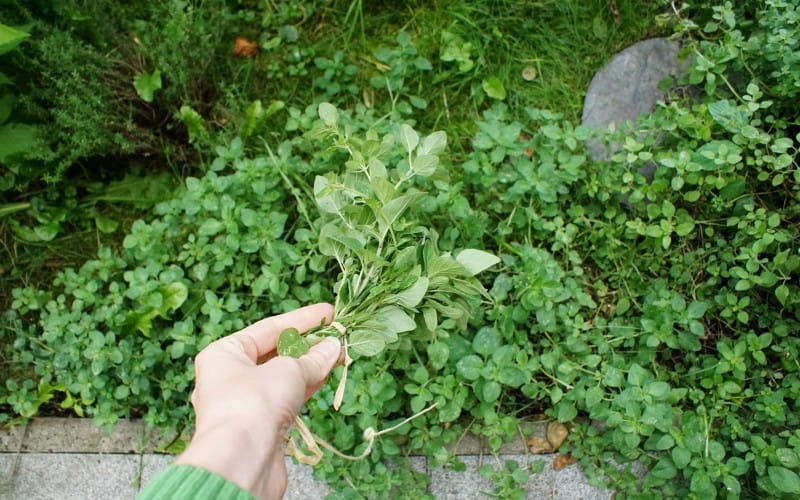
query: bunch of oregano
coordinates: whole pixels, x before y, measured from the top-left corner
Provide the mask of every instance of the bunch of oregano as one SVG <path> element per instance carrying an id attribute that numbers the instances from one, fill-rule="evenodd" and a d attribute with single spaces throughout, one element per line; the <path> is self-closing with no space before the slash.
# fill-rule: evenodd
<path id="1" fill-rule="evenodd" d="M 365 138 L 355 137 L 348 127 L 340 126 L 337 110 L 332 104 L 324 103 L 319 106 L 319 115 L 323 123 L 318 132 L 333 139 L 333 148 L 346 151 L 349 157 L 344 166 L 344 172 L 317 176 L 314 182 L 315 201 L 323 216 L 318 242 L 320 253 L 335 259 L 340 270 L 335 287 L 334 321 L 329 325 L 319 327 L 302 337 L 296 329 L 288 329 L 281 334 L 277 350 L 280 355 L 300 356 L 323 337 L 334 336 L 341 339 L 345 352 L 345 371 L 350 362 L 350 353 L 362 356 L 374 356 L 400 340 L 399 334 L 416 333 L 431 339 L 441 319 L 450 318 L 462 327 L 466 327 L 472 303 L 488 300 L 487 292 L 474 276 L 500 261 L 496 256 L 480 250 L 464 249 L 454 256 L 437 248 L 437 233 L 410 215 L 430 194 L 415 187 L 415 179 L 430 177 L 441 167 L 439 156 L 446 148 L 447 136 L 440 130 L 423 138 L 407 124 L 401 125 L 398 138 L 388 134 L 380 138 L 373 132 L 367 132 Z M 404 153 L 404 159 L 391 166 L 385 163 L 398 139 Z M 334 402 L 336 408 L 340 404 L 346 379 L 346 371 Z"/>

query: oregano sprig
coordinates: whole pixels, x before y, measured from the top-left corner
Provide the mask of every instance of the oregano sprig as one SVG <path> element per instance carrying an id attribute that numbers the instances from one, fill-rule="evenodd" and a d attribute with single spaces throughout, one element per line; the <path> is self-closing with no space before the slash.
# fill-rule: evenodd
<path id="1" fill-rule="evenodd" d="M 451 318 L 464 328 L 470 316 L 470 302 L 487 298 L 486 290 L 474 276 L 500 261 L 496 256 L 480 250 L 466 249 L 454 256 L 439 250 L 437 234 L 412 215 L 429 194 L 418 189 L 411 182 L 417 177 L 430 177 L 442 166 L 438 156 L 445 151 L 447 136 L 440 130 L 422 138 L 410 125 L 401 124 L 398 138 L 388 134 L 380 138 L 373 132 L 367 132 L 365 138 L 354 137 L 347 127 L 340 126 L 337 109 L 324 102 L 318 109 L 323 125 L 317 130 L 333 139 L 333 148 L 345 150 L 349 156 L 341 173 L 331 172 L 314 180 L 314 197 L 324 221 L 319 231 L 318 246 L 321 253 L 337 260 L 340 272 L 335 288 L 334 322 L 302 337 L 295 331 L 283 332 L 279 345 L 279 355 L 298 355 L 323 336 L 339 336 L 351 351 L 361 356 L 375 356 L 398 340 L 400 334 L 417 330 L 433 333 L 442 318 Z M 404 158 L 392 166 L 385 163 L 398 139 L 404 151 Z"/>
<path id="2" fill-rule="evenodd" d="M 422 137 L 409 125 L 401 124 L 397 138 L 390 134 L 380 137 L 370 130 L 363 138 L 354 136 L 348 127 L 340 125 L 336 107 L 324 102 L 318 108 L 322 123 L 318 132 L 333 139 L 333 148 L 346 151 L 349 157 L 344 163 L 344 170 L 316 177 L 313 189 L 316 204 L 323 216 L 318 238 L 319 252 L 337 261 L 339 274 L 335 287 L 334 319 L 330 325 L 322 326 L 303 336 L 291 328 L 282 332 L 278 345 L 279 355 L 299 356 L 308 351 L 309 347 L 325 336 L 339 337 L 344 347 L 344 370 L 332 405 L 338 410 L 343 396 L 351 352 L 359 356 L 375 356 L 397 343 L 401 335 L 413 332 L 432 338 L 443 317 L 451 319 L 463 328 L 467 326 L 472 303 L 488 299 L 488 293 L 474 276 L 500 261 L 497 257 L 481 250 L 465 249 L 454 256 L 438 249 L 438 234 L 415 217 L 418 208 L 430 194 L 415 187 L 413 179 L 429 177 L 442 167 L 439 157 L 446 149 L 447 137 L 441 130 Z M 298 418 L 297 424 L 310 448 L 317 442 Z M 403 152 L 402 159 L 391 162 L 398 140 Z"/>

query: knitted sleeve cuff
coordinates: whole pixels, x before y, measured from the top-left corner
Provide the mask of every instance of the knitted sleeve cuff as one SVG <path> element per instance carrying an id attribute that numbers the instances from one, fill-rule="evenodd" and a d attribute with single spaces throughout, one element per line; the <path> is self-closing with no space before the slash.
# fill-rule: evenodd
<path id="1" fill-rule="evenodd" d="M 178 499 L 212 498 L 222 500 L 253 500 L 253 495 L 223 477 L 204 469 L 188 465 L 171 465 L 157 474 L 140 492 L 137 496 L 137 500 Z"/>

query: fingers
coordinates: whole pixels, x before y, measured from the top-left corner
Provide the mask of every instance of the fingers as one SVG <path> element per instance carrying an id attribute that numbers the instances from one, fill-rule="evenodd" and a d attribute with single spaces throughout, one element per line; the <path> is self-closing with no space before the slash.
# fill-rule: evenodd
<path id="1" fill-rule="evenodd" d="M 231 335 L 231 339 L 239 340 L 244 348 L 249 358 L 255 362 L 261 357 L 265 356 L 275 349 L 281 332 L 285 329 L 291 327 L 297 328 L 301 333 L 323 323 L 327 324 L 332 320 L 333 308 L 330 304 L 320 303 L 300 308 L 293 311 L 261 320 Z"/>
<path id="2" fill-rule="evenodd" d="M 321 386 L 327 376 L 334 367 L 340 356 L 341 346 L 340 342 L 336 338 L 328 337 L 311 348 L 308 353 L 304 355 L 297 360 L 300 365 L 306 388 L 306 399 Z"/>

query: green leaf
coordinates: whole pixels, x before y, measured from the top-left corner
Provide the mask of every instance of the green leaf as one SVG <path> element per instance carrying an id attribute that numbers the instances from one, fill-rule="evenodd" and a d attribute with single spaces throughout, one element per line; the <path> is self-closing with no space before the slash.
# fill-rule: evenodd
<path id="1" fill-rule="evenodd" d="M 140 98 L 149 103 L 153 100 L 155 91 L 162 88 L 162 83 L 160 70 L 155 70 L 154 72 L 149 74 L 143 72 L 136 75 L 133 82 L 136 91 Z"/>
<path id="2" fill-rule="evenodd" d="M 708 306 L 707 302 L 701 301 L 693 301 L 688 307 L 687 314 L 690 319 L 698 319 L 702 317 L 705 313 Z"/>
<path id="3" fill-rule="evenodd" d="M 502 367 L 497 380 L 504 385 L 515 388 L 522 386 L 530 380 L 530 373 L 523 370 L 515 366 L 509 366 L 505 367 Z"/>
<path id="4" fill-rule="evenodd" d="M 503 82 L 496 76 L 490 76 L 482 81 L 482 87 L 486 94 L 491 98 L 499 100 L 504 100 L 506 97 L 506 91 L 504 87 Z"/>
<path id="5" fill-rule="evenodd" d="M 188 105 L 182 105 L 179 111 L 179 116 L 181 121 L 187 129 L 190 143 L 200 142 L 204 142 L 209 139 L 209 135 L 205 127 L 203 118 L 200 114 Z"/>
<path id="6" fill-rule="evenodd" d="M 383 324 L 390 331 L 396 333 L 400 333 L 414 330 L 416 327 L 416 322 L 405 312 L 400 307 L 390 306 L 378 310 L 375 315 L 375 320 Z"/>
<path id="7" fill-rule="evenodd" d="M 401 306 L 408 308 L 414 308 L 422 301 L 428 289 L 429 283 L 429 279 L 423 276 L 417 279 L 413 285 L 407 289 L 399 293 L 394 296 L 394 302 Z"/>
<path id="8" fill-rule="evenodd" d="M 310 347 L 307 340 L 300 335 L 299 331 L 295 328 L 290 327 L 282 331 L 279 337 L 277 347 L 278 355 L 298 358 L 307 353 Z"/>
<path id="9" fill-rule="evenodd" d="M 485 381 L 481 389 L 481 400 L 485 403 L 494 403 L 499 397 L 503 388 L 497 382 L 489 380 L 491 381 Z"/>
<path id="10" fill-rule="evenodd" d="M 419 135 L 413 128 L 406 124 L 402 124 L 400 130 L 400 138 L 403 145 L 406 151 L 410 153 L 414 151 L 419 143 Z"/>
<path id="11" fill-rule="evenodd" d="M 449 358 L 450 350 L 449 346 L 442 342 L 434 342 L 428 345 L 427 350 L 428 358 L 431 364 L 436 368 L 441 368 L 446 364 Z"/>
<path id="12" fill-rule="evenodd" d="M 456 367 L 458 374 L 465 379 L 469 381 L 476 381 L 480 376 L 480 372 L 484 365 L 484 363 L 482 359 L 476 355 L 469 355 L 462 358 L 457 362 Z"/>
<path id="13" fill-rule="evenodd" d="M 672 461 L 665 457 L 659 460 L 651 470 L 651 474 L 656 477 L 662 479 L 672 479 L 677 475 L 678 471 L 672 462 Z"/>
<path id="14" fill-rule="evenodd" d="M 685 448 L 680 447 L 672 448 L 671 454 L 673 461 L 678 468 L 681 469 L 685 468 L 689 463 L 691 459 L 691 452 Z"/>
<path id="15" fill-rule="evenodd" d="M 417 153 L 419 156 L 428 155 L 437 155 L 441 153 L 446 149 L 447 143 L 447 134 L 443 131 L 436 131 L 431 134 L 423 138 L 421 143 L 417 149 Z"/>
<path id="16" fill-rule="evenodd" d="M 162 287 L 161 292 L 163 296 L 163 301 L 161 310 L 162 314 L 166 313 L 169 310 L 175 311 L 185 302 L 188 297 L 188 289 L 186 285 L 181 282 L 174 282 Z"/>
<path id="17" fill-rule="evenodd" d="M 800 476 L 793 471 L 783 467 L 777 466 L 770 466 L 768 469 L 768 476 L 776 488 L 783 493 L 796 494 L 800 494 Z"/>
<path id="18" fill-rule="evenodd" d="M 575 406 L 572 402 L 565 400 L 561 400 L 556 406 L 557 420 L 562 423 L 571 421 L 576 418 L 578 413 Z"/>
<path id="19" fill-rule="evenodd" d="M 476 275 L 494 265 L 500 262 L 499 258 L 492 254 L 481 250 L 473 249 L 465 249 L 456 256 L 456 261 L 463 265 L 472 276 Z"/>
<path id="20" fill-rule="evenodd" d="M 374 356 L 378 354 L 384 350 L 386 344 L 383 336 L 373 330 L 367 329 L 358 329 L 353 331 L 349 334 L 348 347 L 358 354 L 365 357 Z"/>
<path id="21" fill-rule="evenodd" d="M 0 55 L 7 53 L 15 48 L 25 39 L 30 36 L 29 33 L 13 28 L 2 23 L 0 23 Z"/>
<path id="22" fill-rule="evenodd" d="M 638 364 L 635 363 L 630 366 L 628 374 L 627 380 L 630 385 L 638 386 L 642 386 L 645 381 L 649 376 L 648 372 Z"/>
<path id="23" fill-rule="evenodd" d="M 331 104 L 327 102 L 324 102 L 319 105 L 318 109 L 318 113 L 321 120 L 327 125 L 331 127 L 336 127 L 338 120 L 338 112 L 336 108 Z"/>
<path id="24" fill-rule="evenodd" d="M 659 381 L 655 381 L 648 384 L 647 391 L 654 399 L 659 400 L 663 400 L 669 395 L 670 389 L 669 385 L 665 382 Z"/>
<path id="25" fill-rule="evenodd" d="M 250 103 L 245 112 L 245 121 L 242 127 L 242 136 L 247 137 L 251 136 L 258 126 L 263 120 L 265 115 L 262 103 L 257 99 Z"/>
<path id="26" fill-rule="evenodd" d="M 319 249 L 322 254 L 340 259 L 344 256 L 347 250 L 357 252 L 365 247 L 366 241 L 362 235 L 356 231 L 345 226 L 338 226 L 332 223 L 329 223 L 321 228 L 319 238 Z"/>
<path id="27" fill-rule="evenodd" d="M 24 157 L 30 154 L 38 148 L 41 147 L 39 139 L 39 129 L 34 126 L 20 123 L 8 123 L 0 126 L 0 162 L 5 162 L 15 157 Z"/>
<path id="28" fill-rule="evenodd" d="M 376 213 L 380 228 L 381 238 L 385 236 L 394 223 L 398 220 L 405 210 L 412 204 L 424 197 L 424 193 L 409 193 L 398 197 L 390 201 L 381 207 Z"/>
<path id="29" fill-rule="evenodd" d="M 109 234 L 115 232 L 119 225 L 119 221 L 98 214 L 95 218 L 96 225 L 99 231 L 105 234 Z"/>
<path id="30" fill-rule="evenodd" d="M 480 329 L 476 334 L 473 340 L 473 348 L 476 352 L 485 356 L 490 356 L 494 351 L 500 347 L 501 343 L 500 337 L 496 329 L 489 326 L 487 326 Z"/>
<path id="31" fill-rule="evenodd" d="M 789 288 L 784 283 L 775 288 L 775 295 L 778 300 L 782 306 L 785 306 L 789 296 Z"/>

